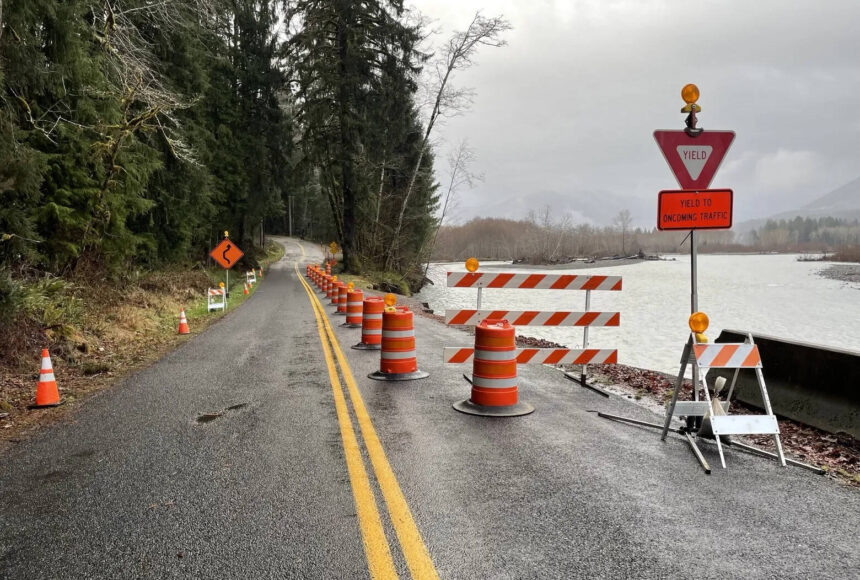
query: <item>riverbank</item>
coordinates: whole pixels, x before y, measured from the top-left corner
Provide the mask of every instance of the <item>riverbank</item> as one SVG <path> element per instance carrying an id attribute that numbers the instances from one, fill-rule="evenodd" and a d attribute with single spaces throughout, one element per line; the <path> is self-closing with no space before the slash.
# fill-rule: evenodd
<path id="1" fill-rule="evenodd" d="M 858 285 L 860 289 L 860 264 L 843 264 L 832 264 L 817 273 L 821 276 L 830 279 Z"/>

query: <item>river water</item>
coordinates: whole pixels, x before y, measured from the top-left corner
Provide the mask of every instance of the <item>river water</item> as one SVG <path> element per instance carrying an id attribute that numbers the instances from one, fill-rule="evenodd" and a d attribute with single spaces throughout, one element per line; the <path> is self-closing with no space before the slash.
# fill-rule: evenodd
<path id="1" fill-rule="evenodd" d="M 860 351 L 860 286 L 822 277 L 816 273 L 828 267 L 828 262 L 799 262 L 796 255 L 706 255 L 699 255 L 698 266 L 699 310 L 707 312 L 711 323 L 707 335 L 713 342 L 722 329 L 730 329 Z M 533 272 L 623 276 L 623 291 L 592 291 L 591 310 L 621 312 L 621 326 L 589 329 L 589 348 L 619 348 L 619 363 L 677 374 L 683 346 L 689 334 L 687 320 L 690 313 L 690 255 L 677 255 L 662 261 L 647 261 L 630 265 L 584 269 L 525 270 L 502 263 L 482 263 L 479 271 L 508 272 Z M 483 289 L 482 309 L 584 311 L 585 291 Z M 418 296 L 440 315 L 446 309 L 475 308 L 477 290 L 445 287 L 446 271 L 465 271 L 463 263 L 437 263 L 430 266 L 428 276 L 435 284 L 426 286 Z M 518 327 L 519 334 L 544 338 L 574 349 L 582 345 L 582 329 L 574 327 Z M 470 339 L 465 336 L 462 344 L 453 346 L 467 346 Z"/>

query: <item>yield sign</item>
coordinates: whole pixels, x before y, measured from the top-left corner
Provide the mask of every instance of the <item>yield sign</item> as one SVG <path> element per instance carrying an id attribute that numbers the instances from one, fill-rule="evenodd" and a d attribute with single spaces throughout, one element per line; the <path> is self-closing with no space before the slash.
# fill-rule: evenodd
<path id="1" fill-rule="evenodd" d="M 224 268 L 227 269 L 231 268 L 245 254 L 230 240 L 225 238 L 210 252 L 210 256 L 220 265 Z"/>
<path id="2" fill-rule="evenodd" d="M 734 131 L 704 131 L 693 138 L 684 131 L 657 130 L 653 133 L 656 141 L 682 189 L 707 189 L 721 163 L 735 136 Z"/>

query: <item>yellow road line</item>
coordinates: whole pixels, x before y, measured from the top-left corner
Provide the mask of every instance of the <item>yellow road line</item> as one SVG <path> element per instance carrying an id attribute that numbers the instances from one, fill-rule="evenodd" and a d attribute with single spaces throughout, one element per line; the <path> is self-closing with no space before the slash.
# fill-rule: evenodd
<path id="1" fill-rule="evenodd" d="M 380 517 L 352 423 L 348 411 L 342 387 L 322 324 L 325 314 L 318 311 L 317 307 L 318 301 L 299 274 L 305 289 L 314 308 L 318 331 L 322 345 L 335 400 L 335 405 L 343 443 L 346 461 L 369 570 L 372 578 L 385 579 L 398 577 L 387 540 L 385 536 Z"/>
<path id="2" fill-rule="evenodd" d="M 397 480 L 383 449 L 359 391 L 350 367 L 328 321 L 327 316 L 323 316 L 322 322 L 330 339 L 348 390 L 365 444 L 370 459 L 404 555 L 413 578 L 418 579 L 438 579 L 438 574 L 422 538 Z M 318 305 L 320 303 L 315 294 L 309 294 Z M 299 276 L 307 291 L 309 287 L 300 274 Z"/>

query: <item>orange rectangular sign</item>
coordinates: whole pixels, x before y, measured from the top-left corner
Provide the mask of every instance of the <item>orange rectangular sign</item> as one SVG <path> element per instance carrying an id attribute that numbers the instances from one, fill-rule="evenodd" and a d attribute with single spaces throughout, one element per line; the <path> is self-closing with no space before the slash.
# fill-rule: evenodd
<path id="1" fill-rule="evenodd" d="M 234 264 L 244 256 L 243 252 L 230 240 L 225 238 L 210 252 L 210 256 L 220 265 L 226 269 L 232 268 Z"/>
<path id="2" fill-rule="evenodd" d="M 731 229 L 732 224 L 733 191 L 729 189 L 713 189 L 711 190 L 668 190 L 660 191 L 658 199 L 658 220 L 657 227 L 661 230 Z"/>

